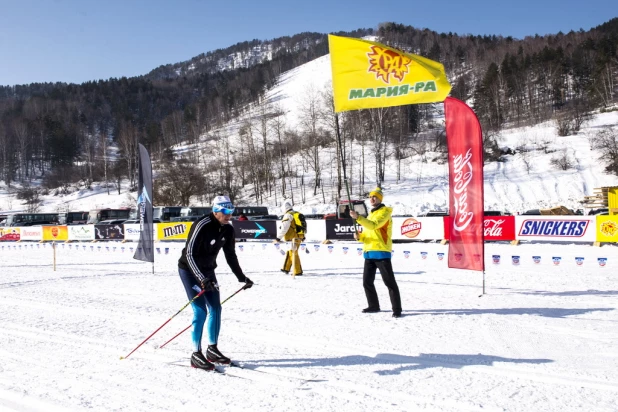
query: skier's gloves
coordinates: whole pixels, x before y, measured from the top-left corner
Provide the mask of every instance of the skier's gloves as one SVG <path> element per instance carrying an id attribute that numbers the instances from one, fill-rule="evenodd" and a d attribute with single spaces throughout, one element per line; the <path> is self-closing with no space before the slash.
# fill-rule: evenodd
<path id="1" fill-rule="evenodd" d="M 247 277 L 245 277 L 245 287 L 243 288 L 248 289 L 252 287 L 254 283 Z"/>
<path id="2" fill-rule="evenodd" d="M 201 288 L 207 292 L 219 291 L 219 287 L 218 283 L 213 280 L 209 279 L 208 279 L 201 283 Z"/>

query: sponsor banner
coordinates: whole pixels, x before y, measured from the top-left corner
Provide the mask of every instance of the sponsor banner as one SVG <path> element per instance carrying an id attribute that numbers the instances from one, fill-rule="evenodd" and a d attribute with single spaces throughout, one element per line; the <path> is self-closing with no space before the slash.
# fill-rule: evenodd
<path id="1" fill-rule="evenodd" d="M 610 216 L 596 216 L 596 240 L 600 242 L 618 242 L 618 215 L 614 215 Z"/>
<path id="2" fill-rule="evenodd" d="M 43 240 L 43 230 L 41 226 L 35 226 L 31 227 L 22 227 L 20 231 L 20 240 L 39 241 Z"/>
<path id="3" fill-rule="evenodd" d="M 410 104 L 440 102 L 445 99 L 451 88 L 442 64 L 418 55 L 406 53 L 386 45 L 362 39 L 328 35 L 332 74 L 333 94 L 335 112 L 370 108 L 389 107 Z"/>
<path id="4" fill-rule="evenodd" d="M 43 231 L 42 234 L 42 240 L 47 241 L 64 241 L 68 240 L 68 230 L 67 226 L 42 226 Z"/>
<path id="5" fill-rule="evenodd" d="M 515 240 L 515 216 L 486 216 L 484 219 L 484 239 L 487 241 L 510 241 Z"/>
<path id="6" fill-rule="evenodd" d="M 326 238 L 330 240 L 354 240 L 354 220 L 350 218 L 345 219 L 328 219 L 324 221 L 326 225 Z M 362 226 L 356 224 L 356 229 L 358 232 L 362 232 Z M 393 230 L 393 235 L 397 231 Z"/>
<path id="7" fill-rule="evenodd" d="M 526 216 L 520 215 L 515 217 L 516 235 L 516 240 L 533 240 L 567 242 L 594 242 L 596 237 L 595 226 L 595 217 L 577 216 Z"/>
<path id="8" fill-rule="evenodd" d="M 125 240 L 134 241 L 139 241 L 141 231 L 140 229 L 140 225 L 141 224 L 138 223 L 134 224 L 125 224 L 123 225 L 124 229 L 124 238 Z"/>
<path id="9" fill-rule="evenodd" d="M 150 156 L 146 148 L 141 144 L 139 144 L 138 191 L 137 207 L 140 220 L 140 235 L 136 252 L 133 257 L 135 259 L 148 262 L 154 262 L 154 245 L 153 210 L 152 199 L 153 189 L 152 172 Z"/>
<path id="10" fill-rule="evenodd" d="M 167 223 L 162 223 L 156 224 L 156 237 L 159 241 L 176 240 L 180 240 L 187 239 L 189 232 L 193 222 L 171 222 Z M 139 230 L 139 226 L 137 229 Z"/>
<path id="11" fill-rule="evenodd" d="M 483 225 L 484 213 L 483 158 L 483 147 L 481 126 L 476 115 L 470 107 L 463 102 L 452 97 L 447 97 L 444 102 L 449 170 L 449 209 L 451 216 L 449 225 L 450 239 L 448 257 L 448 267 L 480 271 L 484 270 L 484 238 Z"/>
<path id="12" fill-rule="evenodd" d="M 16 241 L 20 240 L 20 228 L 16 227 L 0 227 L 0 241 Z"/>
<path id="13" fill-rule="evenodd" d="M 276 239 L 277 231 L 277 221 L 273 220 L 265 220 L 263 221 L 234 221 L 233 225 L 235 229 L 235 235 L 236 239 L 256 239 L 260 240 L 269 239 Z"/>
<path id="14" fill-rule="evenodd" d="M 423 240 L 444 239 L 444 225 L 442 217 L 412 217 L 406 218 L 397 217 L 392 218 L 393 222 L 392 238 L 396 240 Z"/>
<path id="15" fill-rule="evenodd" d="M 515 220 L 515 216 L 484 216 L 483 223 L 484 241 L 511 241 L 516 239 L 515 230 L 516 225 Z M 449 230 L 450 224 L 450 216 L 442 217 L 444 220 L 444 227 L 445 235 L 444 239 L 450 240 L 450 234 Z"/>
<path id="16" fill-rule="evenodd" d="M 95 231 L 93 225 L 69 225 L 68 228 L 68 236 L 69 240 L 74 241 L 90 241 L 95 239 Z"/>
<path id="17" fill-rule="evenodd" d="M 117 224 L 113 225 L 94 225 L 95 233 L 95 240 L 124 240 L 124 230 L 122 224 Z"/>

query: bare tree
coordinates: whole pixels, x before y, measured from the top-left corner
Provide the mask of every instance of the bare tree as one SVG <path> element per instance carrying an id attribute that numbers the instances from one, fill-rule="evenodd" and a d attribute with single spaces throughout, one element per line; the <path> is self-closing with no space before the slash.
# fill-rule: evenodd
<path id="1" fill-rule="evenodd" d="M 600 150 L 602 154 L 600 160 L 604 161 L 606 166 L 605 169 L 608 173 L 613 173 L 614 175 L 618 175 L 618 128 L 607 128 L 598 132 L 590 139 L 592 148 L 595 148 Z"/>
<path id="2" fill-rule="evenodd" d="M 129 179 L 130 188 L 133 189 L 136 183 L 136 160 L 138 144 L 138 130 L 134 125 L 128 122 L 121 122 L 118 141 L 121 151 L 122 158 L 124 159 L 127 169 L 126 175 Z"/>
<path id="3" fill-rule="evenodd" d="M 565 171 L 573 168 L 573 162 L 571 158 L 568 153 L 567 149 L 563 149 L 558 155 L 553 157 L 550 162 L 553 165 L 560 169 Z"/>

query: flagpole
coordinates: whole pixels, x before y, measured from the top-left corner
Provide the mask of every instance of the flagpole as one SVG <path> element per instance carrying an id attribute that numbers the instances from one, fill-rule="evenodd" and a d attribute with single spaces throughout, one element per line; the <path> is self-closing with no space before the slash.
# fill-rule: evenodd
<path id="1" fill-rule="evenodd" d="M 344 183 L 346 188 L 346 192 L 348 200 L 349 209 L 352 210 L 352 204 L 349 187 L 347 177 L 345 160 L 343 154 L 339 124 L 338 114 L 335 112 L 336 129 L 336 133 L 339 150 L 343 172 Z M 356 222 L 353 222 L 352 226 L 353 228 L 353 232 L 355 233 L 357 232 L 356 227 Z"/>

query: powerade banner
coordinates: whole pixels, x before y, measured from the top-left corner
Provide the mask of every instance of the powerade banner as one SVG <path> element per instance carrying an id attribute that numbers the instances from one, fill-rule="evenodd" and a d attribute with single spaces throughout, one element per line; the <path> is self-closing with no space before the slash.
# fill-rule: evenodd
<path id="1" fill-rule="evenodd" d="M 124 234 L 123 225 L 121 224 L 109 225 L 105 224 L 103 225 L 94 225 L 95 235 L 95 240 L 124 240 Z"/>
<path id="2" fill-rule="evenodd" d="M 137 206 L 140 220 L 140 236 L 137 249 L 133 257 L 135 259 L 148 262 L 154 262 L 153 216 L 152 193 L 152 173 L 150 157 L 145 147 L 139 143 L 139 169 Z"/>
<path id="3" fill-rule="evenodd" d="M 158 240 L 162 241 L 173 240 L 186 240 L 193 222 L 171 222 L 167 223 L 160 223 L 156 225 L 157 229 L 157 234 Z"/>
<path id="4" fill-rule="evenodd" d="M 42 234 L 42 240 L 47 241 L 64 241 L 68 240 L 68 230 L 67 226 L 42 226 L 43 231 Z"/>
<path id="5" fill-rule="evenodd" d="M 446 131 L 449 165 L 449 208 L 451 215 L 449 227 L 450 235 L 448 262 L 448 267 L 484 271 L 484 238 L 483 229 L 484 215 L 483 158 L 482 135 L 480 123 L 472 109 L 463 102 L 448 96 L 444 102 L 446 122 Z"/>
<path id="6" fill-rule="evenodd" d="M 277 229 L 277 221 L 272 220 L 258 221 L 237 221 L 238 220 L 232 222 L 235 230 L 235 235 L 236 239 L 256 239 L 260 240 L 265 239 L 276 239 Z"/>
<path id="7" fill-rule="evenodd" d="M 329 219 L 325 220 L 326 226 L 326 238 L 329 240 L 354 240 L 354 220 L 350 218 L 344 219 L 335 219 L 337 220 Z M 362 226 L 356 224 L 356 229 L 358 232 L 362 232 Z"/>
<path id="8" fill-rule="evenodd" d="M 386 45 L 366 40 L 328 35 L 330 51 L 335 112 L 361 109 L 385 107 L 413 104 L 439 102 L 443 101 L 451 89 L 442 64 L 420 56 L 406 53 Z"/>

